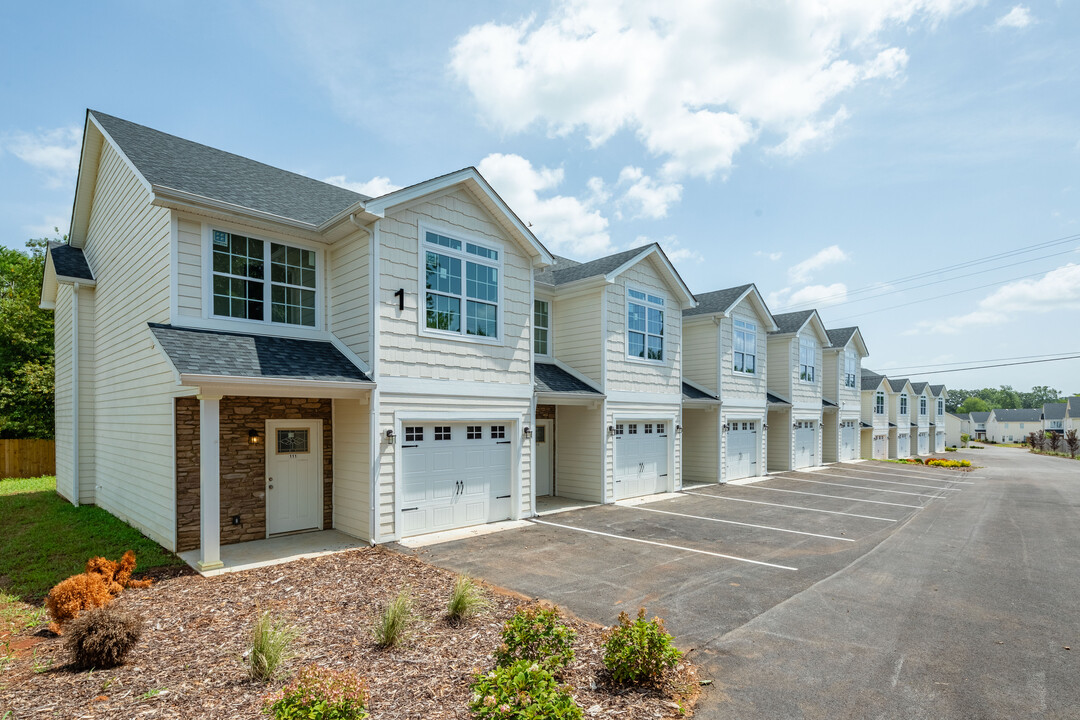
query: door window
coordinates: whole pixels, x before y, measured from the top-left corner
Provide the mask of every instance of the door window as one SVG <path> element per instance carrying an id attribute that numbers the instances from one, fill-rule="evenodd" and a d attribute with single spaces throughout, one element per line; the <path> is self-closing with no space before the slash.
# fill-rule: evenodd
<path id="1" fill-rule="evenodd" d="M 277 454 L 290 454 L 305 453 L 309 452 L 309 429 L 277 429 L 276 434 Z"/>

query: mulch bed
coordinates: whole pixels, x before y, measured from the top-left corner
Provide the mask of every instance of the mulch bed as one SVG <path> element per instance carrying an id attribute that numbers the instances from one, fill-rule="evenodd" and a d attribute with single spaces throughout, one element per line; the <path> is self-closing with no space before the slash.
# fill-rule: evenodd
<path id="1" fill-rule="evenodd" d="M 253 718 L 262 717 L 263 698 L 303 664 L 316 663 L 336 669 L 352 668 L 368 679 L 372 719 L 409 718 L 432 720 L 468 717 L 472 676 L 492 667 L 491 653 L 500 644 L 502 625 L 524 599 L 489 587 L 491 607 L 459 628 L 452 627 L 441 618 L 456 575 L 412 557 L 376 547 L 210 578 L 183 576 L 166 579 L 145 590 L 128 590 L 115 601 L 117 606 L 140 614 L 146 620 L 143 636 L 123 667 L 90 672 L 69 670 L 62 638 L 50 637 L 33 646 L 33 653 L 20 653 L 0 675 L 0 718 Z M 576 659 L 565 677 L 586 717 L 643 719 L 685 717 L 697 696 L 698 684 L 694 666 L 683 661 L 659 689 L 628 691 L 609 685 L 602 664 L 601 627 L 568 616 L 565 620 L 577 630 Z M 268 609 L 303 630 L 278 682 L 263 684 L 248 680 L 243 660 L 251 628 L 258 612 Z M 419 619 L 403 646 L 385 651 L 375 647 L 371 630 L 375 618 L 388 601 L 406 586 L 411 590 Z"/>

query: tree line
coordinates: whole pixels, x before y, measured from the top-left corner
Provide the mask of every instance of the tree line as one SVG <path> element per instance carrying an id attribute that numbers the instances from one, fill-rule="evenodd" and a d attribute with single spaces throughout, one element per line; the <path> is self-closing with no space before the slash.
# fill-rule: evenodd
<path id="1" fill-rule="evenodd" d="M 26 251 L 0 247 L 0 438 L 52 438 L 54 434 L 54 388 L 53 313 L 38 308 L 48 240 L 29 240 Z"/>
<path id="2" fill-rule="evenodd" d="M 948 390 L 946 396 L 946 411 L 959 413 L 986 412 L 995 409 L 1041 409 L 1045 404 L 1066 402 L 1068 396 L 1056 389 L 1045 386 L 1034 386 L 1030 392 L 1015 390 L 1011 385 L 1003 385 L 998 388 L 984 388 L 975 390 L 953 389 Z"/>

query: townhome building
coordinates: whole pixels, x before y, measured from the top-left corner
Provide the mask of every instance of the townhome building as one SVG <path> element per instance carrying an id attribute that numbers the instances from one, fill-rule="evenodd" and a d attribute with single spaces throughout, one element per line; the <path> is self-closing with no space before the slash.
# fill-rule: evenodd
<path id="1" fill-rule="evenodd" d="M 536 361 L 537 387 L 536 404 L 537 494 L 601 503 L 681 488 L 682 408 L 684 396 L 682 312 L 696 303 L 693 296 L 658 245 L 652 244 L 583 263 L 556 256 L 553 266 L 535 274 L 533 350 Z M 718 398 L 703 392 L 705 403 L 718 404 Z"/>
<path id="2" fill-rule="evenodd" d="M 888 460 L 890 431 L 894 426 L 889 419 L 889 406 L 888 399 L 890 391 L 886 377 L 863 367 L 861 373 L 861 413 L 862 459 Z"/>
<path id="3" fill-rule="evenodd" d="M 944 418 L 946 430 L 946 445 L 959 448 L 963 446 L 963 435 L 967 435 L 970 439 L 974 437 L 974 432 L 970 414 L 961 414 L 946 412 Z"/>
<path id="4" fill-rule="evenodd" d="M 887 378 L 890 429 L 889 444 L 889 459 L 902 459 L 911 457 L 911 402 L 914 392 L 908 379 L 899 379 Z"/>
<path id="5" fill-rule="evenodd" d="M 986 422 L 986 435 L 988 440 L 992 442 L 1024 442 L 1028 434 L 1042 430 L 1042 408 L 1032 409 L 997 409 L 991 410 Z"/>
<path id="6" fill-rule="evenodd" d="M 990 415 L 988 411 L 970 412 L 970 419 L 974 437 L 979 440 L 987 440 L 987 426 Z"/>
<path id="7" fill-rule="evenodd" d="M 930 426 L 931 404 L 931 395 L 928 382 L 916 382 L 911 383 L 913 408 L 911 418 L 911 447 L 912 455 L 923 456 L 930 454 L 931 450 L 931 430 Z"/>
<path id="8" fill-rule="evenodd" d="M 1080 396 L 1071 396 L 1067 402 L 1067 411 L 1065 426 L 1066 433 L 1070 430 L 1075 430 L 1080 434 Z"/>
<path id="9" fill-rule="evenodd" d="M 194 553 L 202 569 L 221 567 L 221 546 L 302 531 L 333 528 L 365 541 L 382 542 L 437 530 L 531 515 L 534 511 L 531 451 L 534 401 L 533 273 L 555 260 L 473 167 L 462 169 L 374 199 L 94 111 L 87 111 L 69 245 L 49 248 L 41 302 L 56 316 L 57 488 L 71 502 L 98 504 L 171 550 Z M 623 317 L 630 308 L 628 294 L 608 310 Z M 678 362 L 669 371 L 678 398 Z"/>
<path id="10" fill-rule="evenodd" d="M 822 368 L 823 348 L 829 344 L 827 332 L 816 310 L 773 315 L 777 329 L 769 333 L 767 380 L 768 391 L 767 438 L 767 463 L 769 471 L 783 471 L 822 464 L 821 431 L 823 410 L 822 387 Z"/>
<path id="11" fill-rule="evenodd" d="M 696 295 L 698 305 L 683 311 L 683 477 L 686 482 L 721 482 L 764 475 L 766 471 L 766 450 L 768 333 L 778 329 L 761 295 L 753 283 Z"/>
<path id="12" fill-rule="evenodd" d="M 826 463 L 855 460 L 862 457 L 860 424 L 862 415 L 861 364 L 869 352 L 858 326 L 837 329 L 828 329 L 829 344 L 823 349 L 823 397 L 822 460 Z"/>
<path id="13" fill-rule="evenodd" d="M 1047 433 L 1052 432 L 1062 435 L 1066 432 L 1066 428 L 1068 403 L 1048 403 L 1043 405 L 1042 410 L 1042 430 Z"/>
<path id="14" fill-rule="evenodd" d="M 936 453 L 944 452 L 947 445 L 947 433 L 945 407 L 946 395 L 946 386 L 941 384 L 935 385 L 931 384 L 929 388 L 930 404 L 930 428 L 931 452 Z"/>

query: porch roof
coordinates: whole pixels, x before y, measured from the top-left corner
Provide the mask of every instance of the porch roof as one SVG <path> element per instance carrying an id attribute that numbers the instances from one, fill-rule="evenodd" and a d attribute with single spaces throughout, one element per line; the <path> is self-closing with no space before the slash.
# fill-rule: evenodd
<path id="1" fill-rule="evenodd" d="M 767 392 L 767 405 L 781 405 L 790 406 L 792 403 L 782 397 L 771 392 Z"/>
<path id="2" fill-rule="evenodd" d="M 719 398 L 712 394 L 684 380 L 682 383 L 682 394 L 684 402 L 688 402 L 703 401 L 707 403 L 719 403 Z"/>
<path id="3" fill-rule="evenodd" d="M 599 399 L 604 395 L 597 389 L 553 363 L 535 362 L 534 367 L 535 373 L 535 391 L 539 394 L 562 394 L 584 396 Z"/>
<path id="4" fill-rule="evenodd" d="M 307 381 L 372 385 L 370 378 L 330 342 L 184 328 L 148 322 L 151 332 L 181 377 L 218 378 L 222 380 L 257 379 L 271 381 Z"/>

